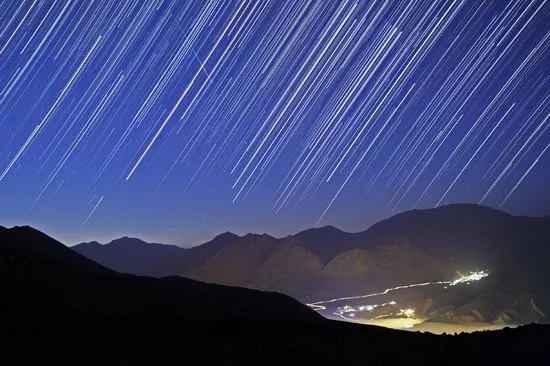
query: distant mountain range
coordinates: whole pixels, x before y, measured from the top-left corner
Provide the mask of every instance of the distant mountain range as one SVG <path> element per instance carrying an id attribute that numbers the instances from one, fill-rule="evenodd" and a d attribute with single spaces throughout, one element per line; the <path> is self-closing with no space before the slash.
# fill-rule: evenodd
<path id="1" fill-rule="evenodd" d="M 429 319 L 455 322 L 474 321 L 513 324 L 547 320 L 550 313 L 550 291 L 547 286 L 550 275 L 550 268 L 545 263 L 550 254 L 550 218 L 515 217 L 501 211 L 479 205 L 457 204 L 431 209 L 405 212 L 378 223 L 363 232 L 348 233 L 330 226 L 306 230 L 295 235 L 279 238 L 267 235 L 248 234 L 242 237 L 229 233 L 222 234 L 209 242 L 191 249 L 142 242 L 138 239 L 122 238 L 105 245 L 85 243 L 74 246 L 74 250 L 95 261 L 116 271 L 157 277 L 175 275 L 212 283 L 286 293 L 304 302 L 312 302 L 379 291 L 400 285 L 451 280 L 461 273 L 484 269 L 491 275 L 475 286 L 476 291 L 450 290 L 440 294 L 426 293 L 405 296 L 405 302 L 422 309 L 422 316 Z"/>
<path id="2" fill-rule="evenodd" d="M 282 294 L 209 284 L 179 277 L 154 278 L 118 273 L 86 258 L 48 236 L 30 227 L 0 228 L 0 290 L 3 295 L 0 310 L 2 318 L 0 356 L 1 364 L 80 365 L 114 364 L 125 365 L 174 364 L 179 363 L 209 365 L 229 364 L 250 365 L 354 365 L 365 362 L 372 364 L 411 364 L 412 360 L 428 364 L 460 365 L 473 360 L 483 363 L 542 364 L 548 361 L 547 342 L 550 332 L 549 326 L 534 325 L 500 331 L 451 337 L 428 334 L 404 332 L 327 320 L 291 298 Z M 209 244 L 218 243 L 222 248 L 200 267 L 210 274 L 209 265 L 219 265 L 214 258 L 228 248 L 239 254 L 251 253 L 253 261 L 243 269 L 238 269 L 232 280 L 241 280 L 260 263 L 257 273 L 274 269 L 264 263 L 283 263 L 293 258 L 304 258 L 304 252 L 315 257 L 295 237 L 280 241 L 267 236 L 248 235 L 234 240 L 226 234 Z M 196 248 L 192 257 L 200 264 L 208 250 Z M 284 273 L 298 276 L 303 273 L 298 269 L 289 269 Z M 149 245 L 131 239 L 128 247 Z M 219 257 L 222 264 L 228 257 L 227 253 Z M 174 251 L 171 246 L 153 247 Z M 117 241 L 116 246 L 127 245 Z"/>
<path id="3" fill-rule="evenodd" d="M 219 235 L 210 241 L 194 248 L 187 249 L 174 245 L 148 243 L 136 238 L 124 237 L 103 245 L 96 242 L 82 243 L 71 248 L 92 260 L 118 272 L 155 277 L 178 275 L 190 268 L 200 265 L 215 254 L 226 245 L 238 239 L 237 235 L 228 232 Z"/>

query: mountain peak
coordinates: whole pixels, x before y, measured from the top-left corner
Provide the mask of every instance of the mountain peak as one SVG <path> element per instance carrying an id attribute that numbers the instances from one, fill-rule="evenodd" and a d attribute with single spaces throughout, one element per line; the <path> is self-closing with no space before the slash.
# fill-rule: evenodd
<path id="1" fill-rule="evenodd" d="M 330 225 L 320 227 L 307 229 L 295 234 L 295 236 L 300 237 L 306 237 L 314 235 L 316 236 L 327 235 L 331 235 L 348 234 L 348 233 L 334 226 Z"/>
<path id="2" fill-rule="evenodd" d="M 10 228 L 7 228 L 7 230 L 20 231 L 38 231 L 38 230 L 28 225 L 23 225 L 21 226 L 14 226 Z"/>
<path id="3" fill-rule="evenodd" d="M 222 233 L 215 236 L 213 240 L 225 240 L 238 239 L 240 236 L 229 231 L 226 231 Z"/>
<path id="4" fill-rule="evenodd" d="M 113 246 L 117 246 L 138 245 L 150 245 L 150 243 L 148 243 L 138 238 L 137 238 L 125 236 L 120 238 L 112 240 L 112 241 L 104 245 Z"/>
<path id="5" fill-rule="evenodd" d="M 10 229 L 0 230 L 0 248 L 4 253 L 8 253 L 15 258 L 19 257 L 24 261 L 30 261 L 44 263 L 55 263 L 64 267 L 82 270 L 86 272 L 101 273 L 111 273 L 108 269 L 75 252 L 56 240 L 36 229 L 29 226 L 17 226 Z"/>
<path id="6" fill-rule="evenodd" d="M 409 210 L 390 217 L 375 224 L 364 232 L 375 231 L 384 228 L 391 224 L 399 224 L 403 221 L 410 225 L 414 226 L 418 225 L 417 220 L 428 220 L 433 223 L 437 221 L 448 220 L 452 221 L 461 220 L 466 220 L 476 222 L 483 220 L 497 218 L 509 218 L 513 216 L 503 211 L 487 206 L 469 203 L 455 203 L 432 208 Z"/>
<path id="7" fill-rule="evenodd" d="M 446 212 L 467 213 L 469 212 L 478 214 L 483 213 L 487 214 L 511 216 L 511 215 L 501 210 L 488 206 L 475 203 L 452 203 L 448 204 L 439 206 L 432 208 L 420 209 L 416 209 L 408 211 L 403 212 L 402 214 L 406 214 L 409 212 L 437 212 L 441 213 Z M 399 214 L 395 216 L 399 216 Z"/>
<path id="8" fill-rule="evenodd" d="M 253 239 L 257 239 L 274 238 L 268 234 L 264 233 L 263 234 L 253 233 L 248 233 L 242 238 Z"/>
<path id="9" fill-rule="evenodd" d="M 72 246 L 71 248 L 74 249 L 77 247 L 82 248 L 91 248 L 100 247 L 104 245 L 96 241 L 92 241 L 90 242 L 83 242 Z"/>
<path id="10" fill-rule="evenodd" d="M 114 240 L 104 245 L 98 244 L 97 242 L 85 243 L 72 247 L 73 250 L 118 272 L 161 277 L 174 274 L 178 267 L 180 267 L 187 249 L 172 245 L 149 243 L 137 238 L 133 238 L 125 236 Z"/>

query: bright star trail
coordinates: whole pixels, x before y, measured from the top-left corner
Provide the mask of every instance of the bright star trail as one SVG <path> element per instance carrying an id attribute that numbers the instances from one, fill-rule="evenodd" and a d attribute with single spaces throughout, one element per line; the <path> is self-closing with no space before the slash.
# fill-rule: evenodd
<path id="1" fill-rule="evenodd" d="M 6 1 L 0 1 L 0 218 L 2 225 L 38 223 L 68 242 L 127 233 L 178 243 L 195 242 L 224 230 L 287 234 L 316 225 L 334 224 L 348 230 L 359 230 L 396 212 L 457 202 L 477 202 L 521 214 L 550 214 L 550 2 L 546 0 L 520 1 L 179 1 Z"/>

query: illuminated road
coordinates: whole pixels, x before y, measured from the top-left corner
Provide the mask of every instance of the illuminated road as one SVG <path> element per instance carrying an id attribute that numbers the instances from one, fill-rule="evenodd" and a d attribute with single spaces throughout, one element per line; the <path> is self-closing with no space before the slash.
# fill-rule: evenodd
<path id="1" fill-rule="evenodd" d="M 451 281 L 439 281 L 437 282 L 430 282 L 415 284 L 397 286 L 392 288 L 389 288 L 381 292 L 362 295 L 346 297 L 336 298 L 328 300 L 320 301 L 312 303 L 306 305 L 312 308 L 317 311 L 326 310 L 326 307 L 320 304 L 325 304 L 343 301 L 348 300 L 352 300 L 373 297 L 378 296 L 385 295 L 393 291 L 410 288 L 426 286 L 435 285 L 442 285 L 451 284 Z"/>
<path id="2" fill-rule="evenodd" d="M 459 273 L 457 278 L 451 281 L 437 281 L 395 286 L 379 292 L 360 295 L 336 298 L 305 304 L 319 312 L 327 311 L 327 304 L 342 302 L 329 310 L 333 319 L 369 325 L 381 326 L 394 329 L 430 332 L 436 334 L 470 332 L 501 329 L 508 325 L 483 322 L 475 322 L 464 324 L 458 324 L 434 321 L 415 313 L 416 309 L 405 306 L 401 308 L 396 301 L 391 301 L 382 303 L 360 304 L 353 302 L 354 304 L 347 303 L 347 301 L 382 296 L 400 290 L 428 286 L 441 286 L 445 289 L 453 286 L 466 284 L 483 279 L 489 275 L 486 271 L 473 271 L 466 275 Z M 373 313 L 369 316 L 359 315 L 365 312 L 369 313 L 384 306 L 392 306 L 389 312 Z"/>
<path id="3" fill-rule="evenodd" d="M 397 287 L 388 288 L 381 292 L 345 297 L 336 298 L 305 304 L 317 311 L 322 311 L 326 310 L 326 306 L 324 304 L 339 302 L 349 300 L 353 300 L 373 297 L 385 295 L 391 292 L 403 289 L 436 285 L 453 286 L 464 283 L 469 283 L 473 281 L 477 281 L 488 276 L 488 273 L 484 271 L 476 271 L 468 273 L 468 275 L 461 275 L 457 279 L 450 281 L 444 281 L 428 282 L 395 286 Z M 337 313 L 333 313 L 347 320 L 354 320 Z"/>

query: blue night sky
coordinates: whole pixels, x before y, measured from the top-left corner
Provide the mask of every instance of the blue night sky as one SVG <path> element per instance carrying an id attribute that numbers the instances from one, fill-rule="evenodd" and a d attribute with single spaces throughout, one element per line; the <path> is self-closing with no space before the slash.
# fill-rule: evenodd
<path id="1" fill-rule="evenodd" d="M 6 1 L 0 2 L 0 226 L 32 224 L 68 244 L 86 240 L 105 241 L 125 234 L 153 241 L 192 245 L 227 230 L 238 233 L 253 232 L 287 235 L 310 227 L 330 224 L 355 232 L 397 212 L 458 202 L 482 203 L 515 214 L 550 215 L 550 3 L 546 0 L 522 1 L 268 1 L 122 1 Z"/>

